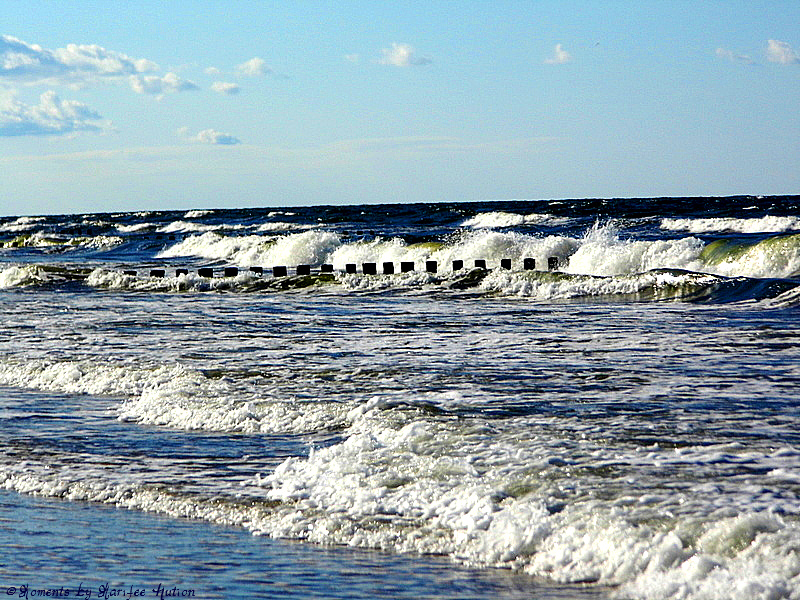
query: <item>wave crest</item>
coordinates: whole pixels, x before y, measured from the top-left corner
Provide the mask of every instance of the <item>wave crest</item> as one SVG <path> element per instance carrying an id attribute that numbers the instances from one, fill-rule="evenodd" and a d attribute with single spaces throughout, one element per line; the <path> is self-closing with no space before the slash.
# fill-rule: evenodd
<path id="1" fill-rule="evenodd" d="M 5 289 L 35 285 L 43 283 L 48 280 L 47 274 L 41 267 L 33 265 L 34 266 L 11 266 L 0 271 L 0 289 Z"/>
<path id="2" fill-rule="evenodd" d="M 495 212 L 480 213 L 462 222 L 461 227 L 480 229 L 489 229 L 511 227 L 527 225 L 556 225 L 565 223 L 569 219 L 548 214 L 538 214 L 534 213 L 525 215 L 495 211 Z"/>
<path id="3" fill-rule="evenodd" d="M 767 216 L 759 218 L 698 218 L 694 219 L 678 218 L 663 218 L 661 224 L 661 229 L 676 231 L 686 231 L 692 233 L 729 232 L 746 233 L 777 233 L 800 229 L 800 218 L 793 216 Z"/>
<path id="4" fill-rule="evenodd" d="M 244 266 L 264 265 L 268 266 L 281 265 L 293 266 L 301 264 L 322 264 L 341 243 L 339 236 L 333 232 L 315 231 L 308 231 L 302 233 L 285 235 L 277 238 L 254 235 L 246 236 L 225 236 L 212 232 L 191 236 L 158 254 L 158 258 L 183 257 L 199 257 L 214 260 L 221 260 Z"/>

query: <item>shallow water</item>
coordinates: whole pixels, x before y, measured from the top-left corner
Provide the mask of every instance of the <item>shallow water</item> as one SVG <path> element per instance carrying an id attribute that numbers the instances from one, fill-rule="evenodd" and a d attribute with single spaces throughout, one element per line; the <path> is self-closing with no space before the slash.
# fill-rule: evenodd
<path id="1" fill-rule="evenodd" d="M 220 599 L 251 597 L 254 593 L 263 598 L 340 598 L 344 599 L 401 598 L 482 599 L 490 596 L 502 599 L 594 599 L 607 597 L 603 591 L 575 585 L 567 589 L 503 571 L 462 569 L 441 558 L 405 556 L 336 547 L 311 546 L 250 535 L 240 529 L 123 510 L 104 505 L 68 502 L 25 496 L 3 491 L 0 495 L 3 516 L 0 525 L 5 560 L 0 567 L 0 592 L 16 598 L 27 588 L 29 597 L 41 590 L 68 590 L 71 597 L 100 597 L 121 590 L 116 597 L 131 597 L 131 591 L 143 590 L 143 597 L 175 596 Z"/>

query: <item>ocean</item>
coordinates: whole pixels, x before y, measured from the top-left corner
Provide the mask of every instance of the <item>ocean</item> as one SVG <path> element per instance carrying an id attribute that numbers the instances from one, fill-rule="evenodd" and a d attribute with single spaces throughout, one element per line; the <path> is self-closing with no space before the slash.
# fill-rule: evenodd
<path id="1" fill-rule="evenodd" d="M 600 199 L 165 211 L 0 218 L 0 592 L 10 597 L 384 598 L 687 599 L 800 600 L 800 196 L 717 198 Z"/>

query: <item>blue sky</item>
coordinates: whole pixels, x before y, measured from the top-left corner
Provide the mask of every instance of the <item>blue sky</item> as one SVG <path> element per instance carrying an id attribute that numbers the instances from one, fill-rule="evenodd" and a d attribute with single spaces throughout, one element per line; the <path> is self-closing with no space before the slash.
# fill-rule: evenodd
<path id="1" fill-rule="evenodd" d="M 187 208 L 603 197 L 800 193 L 800 2 L 511 2 L 234 2 L 69 2 L 0 0 L 3 15 L 0 42 L 0 215 Z"/>

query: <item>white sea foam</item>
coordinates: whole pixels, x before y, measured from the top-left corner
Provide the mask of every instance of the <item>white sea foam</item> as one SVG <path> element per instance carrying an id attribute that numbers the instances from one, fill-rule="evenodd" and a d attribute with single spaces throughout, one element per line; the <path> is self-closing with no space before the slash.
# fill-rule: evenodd
<path id="1" fill-rule="evenodd" d="M 636 575 L 621 588 L 619 596 L 650 599 L 714 600 L 718 599 L 745 600 L 755 599 L 770 600 L 782 598 L 793 599 L 800 597 L 800 556 L 796 548 L 800 533 L 796 524 L 789 523 L 777 516 L 764 513 L 753 513 L 720 519 L 715 523 L 707 524 L 693 551 L 676 545 L 677 559 L 655 568 L 649 567 Z"/>
<path id="2" fill-rule="evenodd" d="M 19 235 L 15 239 L 0 243 L 0 247 L 42 247 L 63 245 L 67 243 L 66 239 L 59 237 L 53 237 L 41 231 L 35 233 Z"/>
<path id="3" fill-rule="evenodd" d="M 800 218 L 793 216 L 766 216 L 759 218 L 698 218 L 694 219 L 676 218 L 663 218 L 661 225 L 662 229 L 695 233 L 722 232 L 727 231 L 743 233 L 777 233 L 800 229 Z"/>
<path id="4" fill-rule="evenodd" d="M 226 260 L 244 264 L 256 265 L 262 262 L 261 258 L 267 252 L 271 239 L 258 236 L 225 236 L 212 232 L 207 232 L 201 235 L 193 235 L 159 253 L 156 258 L 185 257 L 195 256 L 213 260 Z"/>
<path id="5" fill-rule="evenodd" d="M 29 235 L 23 235 L 11 241 L 0 243 L 0 247 L 25 247 L 36 248 L 59 247 L 63 250 L 92 248 L 93 249 L 100 249 L 109 248 L 121 244 L 124 240 L 117 236 L 102 235 L 98 236 L 65 238 L 61 237 L 52 237 L 45 233 L 40 232 Z"/>
<path id="6" fill-rule="evenodd" d="M 140 394 L 146 389 L 159 386 L 175 380 L 187 377 L 187 371 L 178 365 L 169 367 L 163 366 L 151 369 L 137 369 L 122 365 L 88 361 L 67 361 L 61 362 L 37 360 L 20 361 L 2 360 L 0 364 L 0 384 L 8 386 L 47 390 L 59 392 L 117 396 L 121 395 Z"/>
<path id="7" fill-rule="evenodd" d="M 141 231 L 157 227 L 156 224 L 145 222 L 142 223 L 139 223 L 127 225 L 121 224 L 115 226 L 118 232 L 124 233 L 128 233 Z"/>
<path id="8" fill-rule="evenodd" d="M 316 224 L 299 224 L 284 222 L 269 222 L 259 225 L 256 229 L 256 231 L 261 232 L 286 231 L 293 230 L 303 230 L 316 229 L 322 227 L 322 225 Z"/>
<path id="9" fill-rule="evenodd" d="M 728 277 L 781 278 L 796 276 L 800 271 L 800 236 L 792 235 L 769 238 L 742 248 L 723 248 L 720 253 L 708 252 L 706 245 L 698 238 L 690 237 L 673 240 L 639 241 L 622 239 L 613 224 L 596 225 L 576 244 L 577 248 L 570 256 L 564 271 L 571 273 L 612 276 L 641 273 L 656 269 L 679 269 L 719 275 Z"/>
<path id="10" fill-rule="evenodd" d="M 536 259 L 538 265 L 546 265 L 548 256 L 566 257 L 577 247 L 577 241 L 570 238 L 555 236 L 540 238 L 513 232 L 498 232 L 481 230 L 467 233 L 449 240 L 445 243 L 431 243 L 409 244 L 398 238 L 386 239 L 378 238 L 370 241 L 356 242 L 343 245 L 331 255 L 331 261 L 335 268 L 343 270 L 347 263 L 361 264 L 365 262 L 374 262 L 380 265 L 384 262 L 394 262 L 397 268 L 402 261 L 415 262 L 416 268 L 421 269 L 425 261 L 430 260 L 436 261 L 441 271 L 450 272 L 453 260 L 464 260 L 467 267 L 476 259 L 486 260 L 488 268 L 495 268 L 503 258 L 512 258 L 520 267 L 523 258 L 532 257 Z"/>
<path id="11" fill-rule="evenodd" d="M 190 210 L 185 213 L 184 218 L 189 219 L 195 218 L 199 218 L 213 214 L 215 210 Z"/>
<path id="12" fill-rule="evenodd" d="M 48 280 L 47 273 L 37 266 L 11 266 L 3 269 L 0 273 L 0 289 L 5 289 L 39 284 Z"/>
<path id="13" fill-rule="evenodd" d="M 791 277 L 800 271 L 800 237 L 788 236 L 767 239 L 739 250 L 735 249 L 721 253 L 708 253 L 702 239 L 690 237 L 671 240 L 641 241 L 623 239 L 613 224 L 596 224 L 580 239 L 561 236 L 538 237 L 521 233 L 484 230 L 470 231 L 443 242 L 408 244 L 400 238 L 382 239 L 343 243 L 336 234 L 324 231 L 309 231 L 276 237 L 248 236 L 224 236 L 212 232 L 190 237 L 160 253 L 158 257 L 194 256 L 231 262 L 240 265 L 287 265 L 332 263 L 335 269 L 343 271 L 348 264 L 393 262 L 397 271 L 401 262 L 413 262 L 419 270 L 427 260 L 437 261 L 440 272 L 449 273 L 453 260 L 463 260 L 468 267 L 474 259 L 485 259 L 490 269 L 498 267 L 502 259 L 511 259 L 514 270 L 521 270 L 523 258 L 534 258 L 539 270 L 546 270 L 549 257 L 558 257 L 561 270 L 570 274 L 608 277 L 634 275 L 658 269 L 677 269 L 733 277 Z M 614 284 L 623 287 L 630 285 L 630 280 Z"/>
<path id="14" fill-rule="evenodd" d="M 365 454 L 373 454 L 380 441 L 351 438 L 323 461 L 316 456 L 326 451 L 311 454 L 328 471 L 304 473 L 315 482 L 315 490 L 291 487 L 303 467 L 288 460 L 275 471 L 274 477 L 288 477 L 287 485 L 271 488 L 271 477 L 255 482 L 272 490 L 267 494 L 281 502 L 277 507 L 248 495 L 245 502 L 212 502 L 147 486 L 147 472 L 126 472 L 127 482 L 115 481 L 107 474 L 82 470 L 78 466 L 47 470 L 46 465 L 3 465 L 0 469 L 0 486 L 17 492 L 59 497 L 69 500 L 102 502 L 126 508 L 244 527 L 261 534 L 290 537 L 390 550 L 448 554 L 469 564 L 511 567 L 551 580 L 566 582 L 596 581 L 602 584 L 619 586 L 613 596 L 651 600 L 750 600 L 797 599 L 800 565 L 796 548 L 798 526 L 768 514 L 748 514 L 697 525 L 706 531 L 695 544 L 685 541 L 678 530 L 626 523 L 621 515 L 593 509 L 592 505 L 571 507 L 553 516 L 541 505 L 527 500 L 499 500 L 490 486 L 477 483 L 450 491 L 435 483 L 436 470 L 432 471 L 425 485 L 408 481 L 402 474 L 380 480 L 361 470 Z M 399 446 L 425 440 L 425 428 L 412 426 L 401 434 Z M 469 471 L 455 460 L 425 465 L 433 469 Z M 706 538 L 723 540 L 706 550 Z"/>
<path id="15" fill-rule="evenodd" d="M 502 212 L 488 212 L 478 214 L 462 222 L 460 226 L 478 229 L 485 229 L 500 228 L 527 225 L 555 225 L 562 224 L 568 221 L 568 218 L 559 217 L 549 214 L 536 214 L 536 213 L 524 215 Z"/>
<path id="16" fill-rule="evenodd" d="M 203 373 L 175 364 L 145 368 L 122 364 L 118 365 L 92 361 L 0 360 L 0 385 L 60 392 L 122 397 L 124 401 L 116 408 L 120 420 L 185 429 L 203 429 L 215 431 L 233 431 L 271 433 L 303 433 L 319 431 L 343 422 L 349 409 L 346 405 L 334 403 L 305 403 L 271 397 L 268 388 L 244 392 L 231 381 L 206 377 Z"/>
<path id="17" fill-rule="evenodd" d="M 90 218 L 86 217 L 78 225 L 83 227 L 87 226 L 94 227 L 110 227 L 114 225 L 114 224 L 108 221 L 95 218 Z"/>
<path id="18" fill-rule="evenodd" d="M 258 276 L 246 271 L 240 272 L 234 277 L 228 277 L 206 278 L 192 272 L 173 276 L 155 277 L 132 275 L 116 270 L 98 268 L 92 271 L 86 279 L 86 285 L 98 288 L 156 292 L 180 292 L 193 291 L 197 292 L 220 291 L 235 289 L 245 290 L 250 289 L 254 283 L 262 279 Z"/>
<path id="19" fill-rule="evenodd" d="M 643 475 L 664 468 L 689 468 L 744 460 L 755 469 L 767 469 L 785 479 L 784 473 L 795 473 L 799 452 L 790 448 L 736 455 L 736 447 L 707 445 L 677 449 L 614 447 L 577 436 L 573 439 L 551 434 L 551 424 L 568 425 L 563 417 L 551 423 L 543 414 L 491 423 L 491 436 L 481 423 L 427 417 L 417 410 L 391 410 L 392 394 L 376 395 L 360 404 L 306 403 L 269 399 L 269 391 L 254 385 L 246 398 L 240 385 L 174 364 L 148 368 L 87 361 L 4 361 L 0 361 L 0 384 L 65 392 L 123 396 L 119 418 L 153 425 L 222 431 L 301 433 L 336 427 L 342 431 L 342 441 L 310 452 L 307 457 L 293 457 L 257 475 L 216 482 L 231 502 L 151 487 L 146 469 L 119 467 L 69 461 L 51 466 L 31 460 L 0 465 L 0 486 L 22 492 L 109 503 L 118 506 L 245 527 L 258 534 L 400 552 L 444 554 L 470 565 L 510 568 L 558 582 L 593 582 L 616 587 L 621 598 L 702 600 L 715 598 L 748 599 L 794 598 L 800 582 L 799 527 L 791 511 L 798 508 L 788 496 L 780 506 L 771 498 L 755 501 L 763 486 L 741 486 L 740 498 L 723 497 L 713 485 L 706 491 L 700 481 L 684 493 L 642 492 L 633 479 L 620 497 L 614 478 L 570 476 L 584 469 L 630 465 Z M 429 394 L 417 399 L 426 404 L 437 399 Z M 441 399 L 444 405 L 458 400 L 450 395 Z"/>
<path id="20" fill-rule="evenodd" d="M 281 222 L 271 222 L 269 223 L 263 223 L 257 227 L 256 231 L 261 232 L 286 231 L 292 229 L 301 229 L 307 227 L 297 226 L 291 223 Z"/>
<path id="21" fill-rule="evenodd" d="M 124 241 L 120 236 L 114 236 L 102 235 L 100 236 L 82 238 L 74 238 L 70 242 L 70 244 L 85 248 L 104 249 L 113 247 L 123 243 Z"/>
<path id="22" fill-rule="evenodd" d="M 434 246 L 425 244 L 408 246 L 402 239 L 394 238 L 387 240 L 379 238 L 369 241 L 361 241 L 340 245 L 330 256 L 330 261 L 336 269 L 344 270 L 346 264 L 351 263 L 359 265 L 365 262 L 374 262 L 380 265 L 384 262 L 393 262 L 398 264 L 403 261 L 412 261 L 418 263 L 431 257 Z"/>
<path id="23" fill-rule="evenodd" d="M 301 233 L 284 235 L 276 238 L 257 236 L 224 236 L 211 232 L 198 236 L 192 236 L 161 252 L 158 257 L 196 256 L 214 260 L 224 260 L 240 265 L 263 265 L 269 267 L 276 265 L 295 266 L 301 264 L 320 264 L 327 261 L 333 252 L 341 243 L 339 237 L 334 233 L 322 231 L 309 231 Z"/>
<path id="24" fill-rule="evenodd" d="M 216 431 L 237 431 L 250 433 L 297 434 L 318 432 L 341 424 L 348 410 L 345 406 L 332 403 L 304 403 L 255 397 L 248 401 L 234 401 L 231 396 L 220 393 L 226 391 L 236 393 L 235 389 L 218 389 L 226 387 L 219 384 L 212 386 L 204 382 L 188 386 L 183 381 L 146 390 L 139 396 L 126 402 L 119 410 L 119 418 L 126 421 L 184 429 L 198 429 Z"/>
<path id="25" fill-rule="evenodd" d="M 382 272 L 382 263 L 392 262 L 398 272 L 401 262 L 414 262 L 416 270 L 423 270 L 425 261 L 436 261 L 441 274 L 450 274 L 453 260 L 463 260 L 468 267 L 476 258 L 485 260 L 489 269 L 497 269 L 502 259 L 511 259 L 513 270 L 519 273 L 524 258 L 534 258 L 539 271 L 545 270 L 550 257 L 559 258 L 559 269 L 567 273 L 617 279 L 611 280 L 533 280 L 517 275 L 510 279 L 506 273 L 488 277 L 484 289 L 544 299 L 572 297 L 594 290 L 590 295 L 640 292 L 654 283 L 634 276 L 656 270 L 682 270 L 728 277 L 792 277 L 800 273 L 800 237 L 794 235 L 773 237 L 744 247 L 733 246 L 714 250 L 696 236 L 670 240 L 642 241 L 623 239 L 614 224 L 595 224 L 581 239 L 559 236 L 540 237 L 516 232 L 501 232 L 481 229 L 454 236 L 442 243 L 436 242 L 409 244 L 398 238 L 343 243 L 336 234 L 324 231 L 309 231 L 273 237 L 251 236 L 224 236 L 212 232 L 190 237 L 160 253 L 158 257 L 194 256 L 229 262 L 243 266 L 261 265 L 266 266 L 332 263 L 337 271 L 344 271 L 347 264 L 376 263 Z M 386 282 L 367 282 L 362 279 L 344 279 L 346 286 L 361 289 L 386 287 Z M 428 282 L 408 277 L 406 282 L 413 287 Z M 393 280 L 391 286 L 396 287 L 404 282 Z M 665 282 L 655 282 L 657 287 Z"/>
<path id="26" fill-rule="evenodd" d="M 595 224 L 580 241 L 576 250 L 569 258 L 568 266 L 564 270 L 570 273 L 609 276 L 641 273 L 655 269 L 684 269 L 701 271 L 703 266 L 699 258 L 704 245 L 702 241 L 693 237 L 676 240 L 642 241 L 632 241 L 621 239 L 618 231 L 613 224 Z"/>
<path id="27" fill-rule="evenodd" d="M 557 257 L 562 259 L 572 254 L 578 246 L 578 240 L 561 236 L 549 236 L 542 238 L 513 232 L 475 231 L 461 237 L 453 244 L 444 247 L 434 256 L 445 263 L 458 259 L 465 259 L 471 261 L 475 259 L 485 259 L 489 268 L 497 267 L 502 259 L 509 258 L 520 268 L 523 258 L 534 258 L 539 268 L 546 268 L 548 257 Z"/>
<path id="28" fill-rule="evenodd" d="M 37 227 L 39 223 L 45 221 L 46 217 L 20 217 L 15 220 L 0 226 L 0 231 L 17 232 L 29 231 Z"/>
<path id="29" fill-rule="evenodd" d="M 340 273 L 337 278 L 345 289 L 364 291 L 375 291 L 393 289 L 400 289 L 419 288 L 427 285 L 436 283 L 437 281 L 431 274 L 423 271 L 412 271 L 414 272 L 400 273 L 392 275 L 373 275 L 351 274 Z"/>
<path id="30" fill-rule="evenodd" d="M 218 225 L 199 223 L 188 221 L 176 221 L 161 227 L 157 231 L 164 233 L 194 233 L 220 231 L 239 231 L 253 228 L 250 226 L 238 224 L 237 225 L 225 224 Z"/>
<path id="31" fill-rule="evenodd" d="M 720 278 L 716 276 L 692 273 L 675 273 L 667 271 L 655 271 L 615 276 L 593 276 L 522 272 L 495 270 L 488 274 L 486 278 L 481 282 L 480 289 L 508 296 L 527 297 L 543 301 L 576 298 L 587 298 L 603 296 L 638 296 L 650 299 L 679 299 L 720 282 Z"/>
<path id="32" fill-rule="evenodd" d="M 494 433 L 491 439 L 464 444 L 463 438 L 455 449 L 447 427 L 424 421 L 412 421 L 389 428 L 375 416 L 379 401 L 369 411 L 350 411 L 354 422 L 345 442 L 312 452 L 307 459 L 288 459 L 271 473 L 256 478 L 254 484 L 265 488 L 267 499 L 282 502 L 274 515 L 267 515 L 251 524 L 258 532 L 278 537 L 299 537 L 317 542 L 425 553 L 445 553 L 471 564 L 518 568 L 535 575 L 562 582 L 596 582 L 608 585 L 622 585 L 622 597 L 663 598 L 709 598 L 714 589 L 731 598 L 766 597 L 799 583 L 800 561 L 789 540 L 798 540 L 799 526 L 767 512 L 746 513 L 719 521 L 719 516 L 697 517 L 694 523 L 662 518 L 647 526 L 628 519 L 631 509 L 621 510 L 595 500 L 577 501 L 554 513 L 547 509 L 548 471 L 574 462 L 575 450 L 561 452 L 533 437 L 524 447 Z M 538 492 L 512 496 L 505 491 L 516 478 L 542 470 L 542 476 L 529 479 Z M 644 513 L 659 499 L 642 496 L 637 502 Z M 688 535 L 692 526 L 702 532 L 696 543 Z M 784 556 L 770 561 L 770 546 Z M 747 573 L 747 582 L 736 581 L 736 573 Z M 672 585 L 652 586 L 659 577 Z M 706 580 L 714 570 L 722 578 Z M 713 565 L 698 570 L 697 563 Z M 756 539 L 763 548 L 753 550 Z"/>

